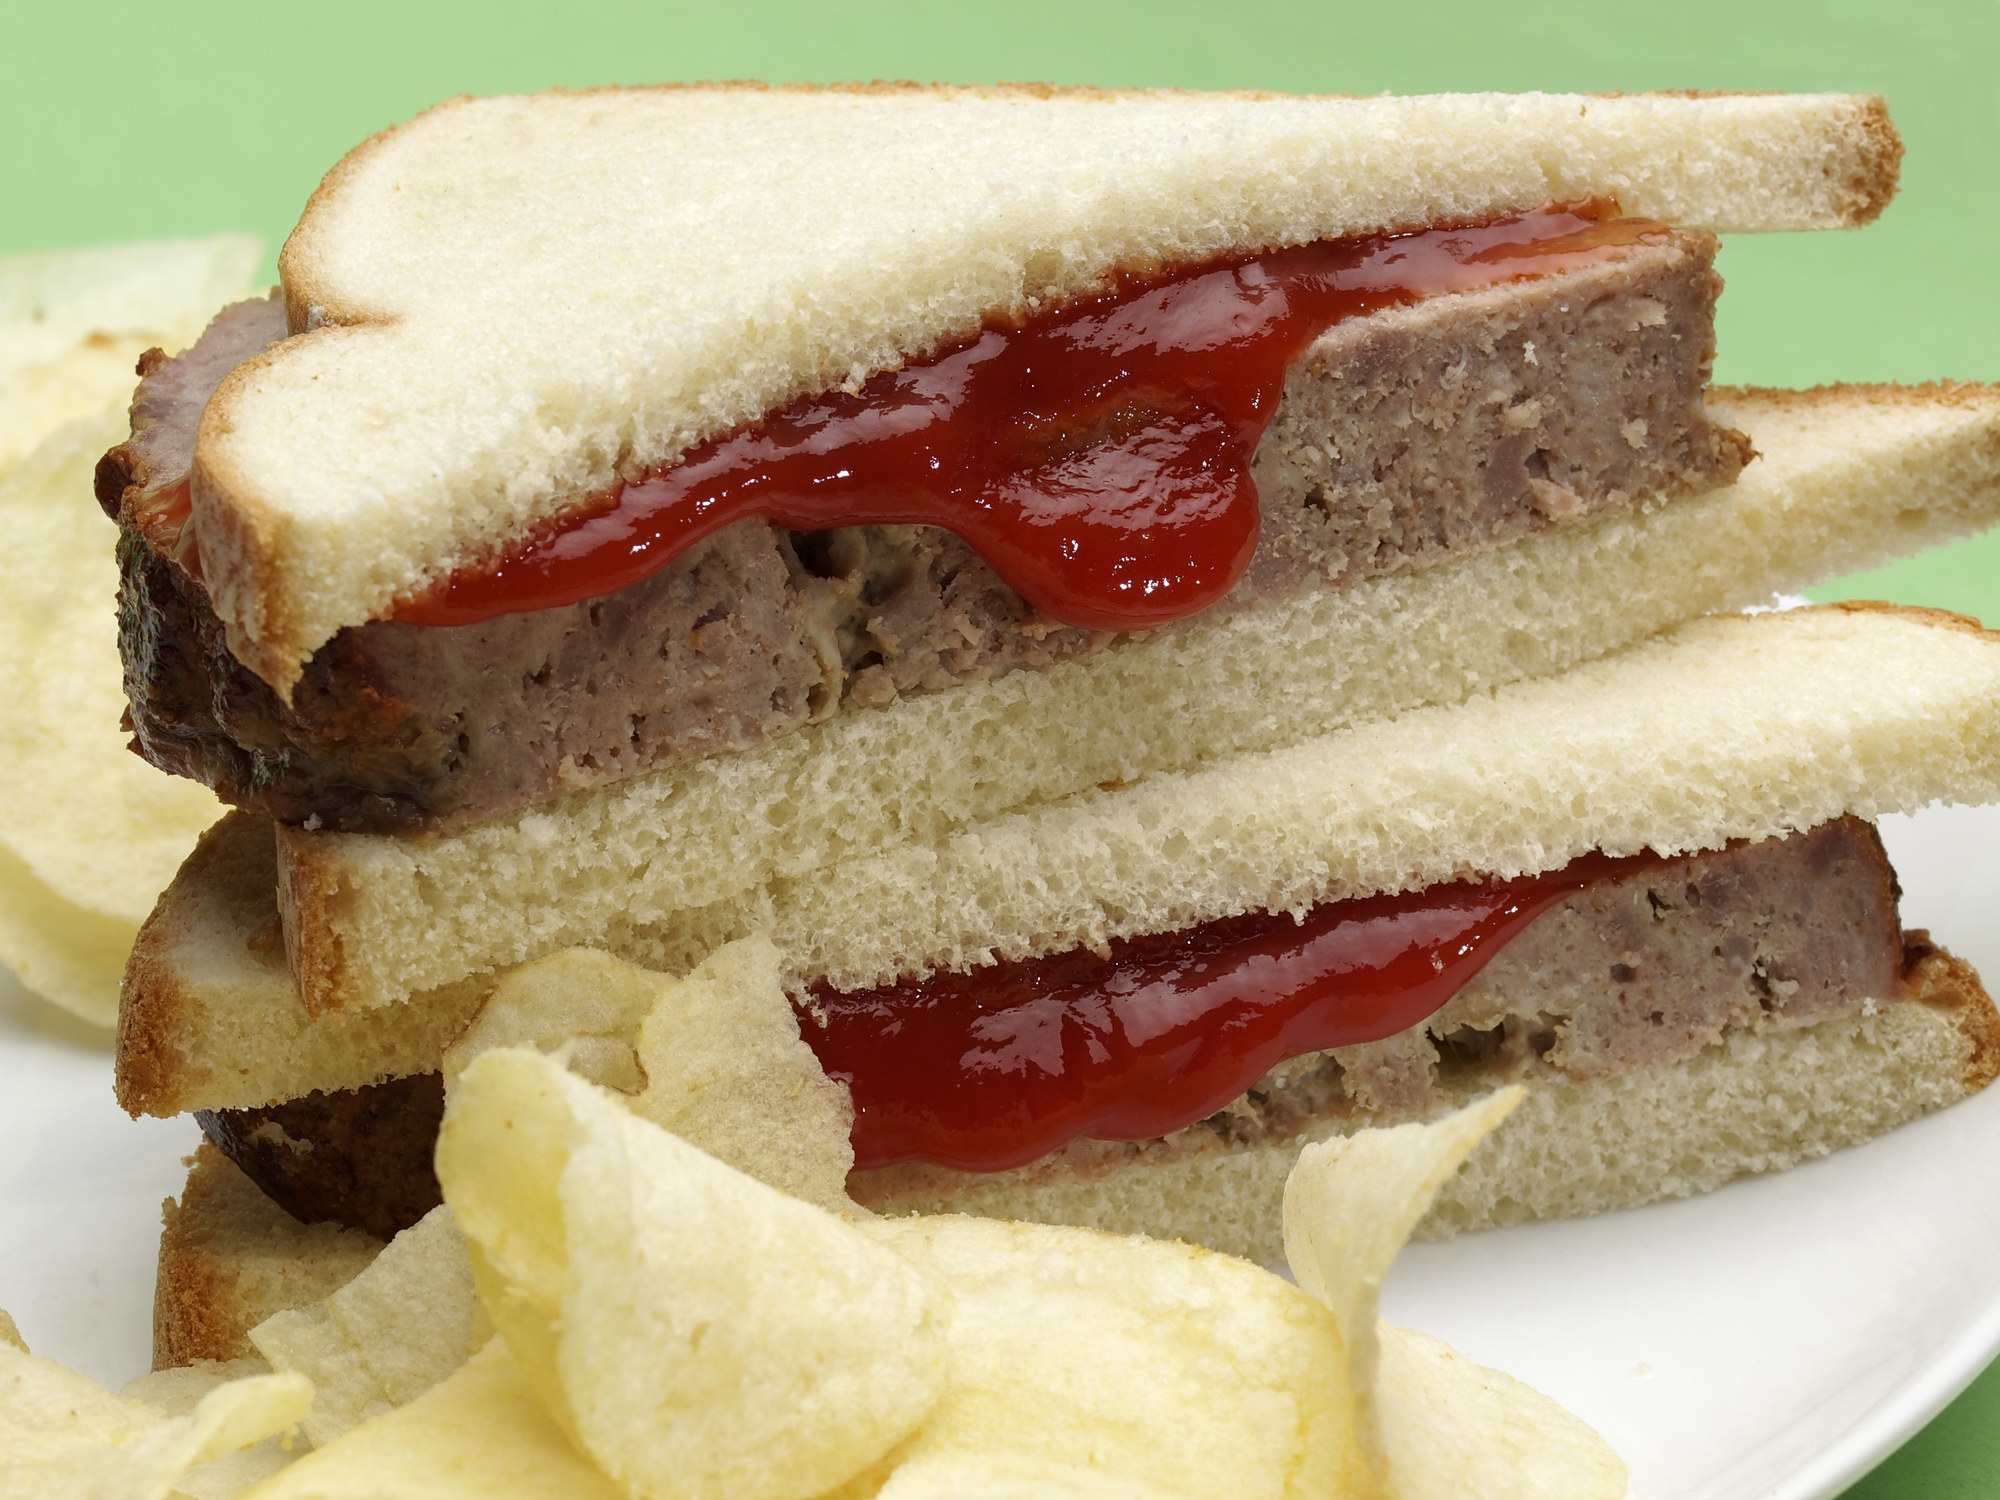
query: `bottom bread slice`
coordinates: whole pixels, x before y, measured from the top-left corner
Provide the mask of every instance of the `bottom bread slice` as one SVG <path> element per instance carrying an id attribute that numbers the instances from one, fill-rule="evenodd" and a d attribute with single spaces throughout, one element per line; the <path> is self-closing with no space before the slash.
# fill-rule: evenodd
<path id="1" fill-rule="evenodd" d="M 1739 1176 L 1778 1170 L 1865 1140 L 1977 1091 L 2000 1073 L 2000 1016 L 1970 967 L 1939 949 L 1915 946 L 1899 1003 L 1790 1030 L 1737 1030 L 1685 1060 L 1584 1083 L 1555 1078 L 1532 1079 L 1528 1099 L 1447 1184 L 1417 1234 L 1432 1239 L 1535 1219 L 1582 1216 L 1710 1190 Z M 1304 1143 L 1380 1121 L 1352 1117 L 1325 1121 L 1281 1142 L 1138 1155 L 1096 1174 L 953 1174 L 949 1192 L 870 1192 L 856 1174 L 862 1202 L 883 1213 L 967 1213 L 1182 1238 L 1269 1265 L 1283 1261 L 1281 1211 L 1283 1182 Z M 1470 1069 L 1447 1082 L 1447 1102 L 1455 1108 L 1501 1081 Z"/>
<path id="2" fill-rule="evenodd" d="M 371 1263 L 385 1243 L 360 1231 L 329 1224 L 304 1224 L 288 1215 L 213 1146 L 204 1142 L 189 1160 L 190 1174 L 179 1201 L 165 1204 L 154 1307 L 154 1369 L 165 1369 L 204 1360 L 226 1360 L 255 1355 L 248 1332 L 276 1312 L 312 1304 L 338 1291 Z"/>
<path id="3" fill-rule="evenodd" d="M 1914 946 L 1902 1002 L 1789 1030 L 1739 1031 L 1683 1061 L 1584 1084 L 1545 1079 L 1445 1188 L 1418 1233 L 1428 1239 L 1539 1218 L 1592 1214 L 1707 1191 L 1739 1176 L 1778 1170 L 1868 1139 L 1976 1092 L 2000 1073 L 2000 1015 L 1970 968 L 1942 950 Z M 324 1299 L 367 1266 L 384 1242 L 357 1230 L 294 1221 L 213 1146 L 201 1146 L 180 1202 L 167 1207 L 155 1301 L 155 1368 L 252 1355 L 248 1331 L 273 1313 Z M 871 1205 L 886 1213 L 964 1212 L 1183 1238 L 1270 1265 L 1282 1262 L 1282 1183 L 1304 1142 L 1353 1125 L 1343 1120 L 1280 1143 L 1159 1160 L 1138 1159 L 1100 1176 L 1029 1182 L 999 1174 L 942 1197 L 881 1199 Z M 1470 1072 L 1450 1084 L 1455 1103 L 1491 1088 L 1495 1079 Z"/>

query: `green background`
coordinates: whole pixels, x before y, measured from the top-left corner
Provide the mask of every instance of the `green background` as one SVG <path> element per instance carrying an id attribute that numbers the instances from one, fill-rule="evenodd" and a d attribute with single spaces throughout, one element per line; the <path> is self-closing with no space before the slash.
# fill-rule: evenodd
<path id="1" fill-rule="evenodd" d="M 352 0 L 338 7 L 284 3 L 0 3 L 0 253 L 123 239 L 253 229 L 275 248 L 323 171 L 360 138 L 453 93 L 697 78 L 1011 80 L 1365 93 L 1468 89 L 1856 89 L 1885 94 L 1909 148 L 1901 195 L 1878 224 L 1860 233 L 1738 238 L 1725 246 L 1718 380 L 1802 386 L 1834 380 L 2000 380 L 2000 289 L 1994 276 L 2000 202 L 2000 0 L 1899 3 L 1690 0 L 1642 8 L 1607 0 L 1508 5 L 1478 0 L 1376 0 L 1372 3 L 1013 0 L 1009 3 L 638 3 L 616 0 L 451 5 Z M 2000 1497 L 2000 1368 L 1850 1494 L 1857 1497 Z M 2000 627 L 2000 532 L 1815 592 L 1818 598 L 1881 597 L 1958 609 Z"/>

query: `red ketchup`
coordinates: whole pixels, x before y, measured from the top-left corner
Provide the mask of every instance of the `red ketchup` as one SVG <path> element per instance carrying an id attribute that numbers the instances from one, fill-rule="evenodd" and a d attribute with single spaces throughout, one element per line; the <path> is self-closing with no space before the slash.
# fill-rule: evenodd
<path id="1" fill-rule="evenodd" d="M 1533 277 L 1608 257 L 1667 232 L 1651 221 L 1617 218 L 1610 204 L 1566 204 L 1473 226 L 1335 240 L 1115 279 L 1111 289 L 986 329 L 919 362 L 869 379 L 857 393 L 832 392 L 800 400 L 614 489 L 490 566 L 465 571 L 394 612 L 404 622 L 451 626 L 603 596 L 641 580 L 708 533 L 749 515 L 802 531 L 874 523 L 924 523 L 954 530 L 1035 608 L 1069 625 L 1108 630 L 1144 629 L 1193 613 L 1223 597 L 1248 565 L 1260 524 L 1249 463 L 1294 359 L 1334 322 L 1431 295 Z"/>
<path id="2" fill-rule="evenodd" d="M 1300 924 L 1284 913 L 1254 913 L 1159 936 L 1114 942 L 1107 958 L 1085 950 L 856 992 L 816 987 L 801 1014 L 802 1031 L 830 1076 L 849 1084 L 857 1113 L 852 1136 L 857 1169 L 915 1160 L 982 1173 L 1025 1164 L 1079 1137 L 1139 1141 L 1164 1135 L 1215 1113 L 1288 1057 L 1390 1037 L 1434 1014 L 1512 938 L 1552 904 L 1598 881 L 1620 878 L 1657 861 L 1651 853 L 1620 859 L 1591 853 L 1554 872 L 1506 881 L 1459 883 L 1315 906 Z"/>

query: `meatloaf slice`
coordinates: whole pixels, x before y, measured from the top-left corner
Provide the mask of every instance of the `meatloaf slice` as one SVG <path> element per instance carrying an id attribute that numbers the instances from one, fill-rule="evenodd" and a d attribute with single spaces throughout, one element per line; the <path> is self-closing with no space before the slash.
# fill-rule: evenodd
<path id="1" fill-rule="evenodd" d="M 1190 1154 L 1294 1139 L 1330 1118 L 1389 1124 L 1439 1113 L 1468 1074 L 1497 1082 L 1538 1075 L 1587 1082 L 1683 1061 L 1735 1031 L 1803 1026 L 1898 999 L 1905 960 L 1894 875 L 1872 826 L 1846 817 L 1801 834 L 1681 858 L 1579 891 L 1542 913 L 1433 1017 L 1393 1038 L 1288 1060 L 1219 1113 L 1162 1141 L 1135 1143 L 1080 1140 L 1014 1174 L 1103 1173 L 1138 1154 Z M 205 1134 L 274 1200 L 303 1222 L 337 1222 L 387 1239 L 441 1201 L 430 1162 L 444 1099 L 435 1073 L 255 1108 L 198 1112 Z M 945 1197 L 970 1174 L 913 1163 L 854 1175 L 853 1189 L 872 1204 Z"/>
<path id="2" fill-rule="evenodd" d="M 272 300 L 233 307 L 180 359 L 149 362 L 134 408 L 134 436 L 99 465 L 98 498 L 122 522 L 120 616 L 132 732 L 147 759 L 292 824 L 364 833 L 454 829 L 572 790 L 759 743 L 837 712 L 1090 654 L 1112 638 L 1039 616 L 955 535 L 934 528 L 883 525 L 799 534 L 748 519 L 710 537 L 653 576 L 600 599 L 455 628 L 380 621 L 342 631 L 312 658 L 289 704 L 232 656 L 204 589 L 160 518 L 184 502 L 195 425 L 207 396 L 228 370 L 284 335 L 283 310 Z M 1701 406 L 1713 351 L 1713 240 L 1682 233 L 1593 266 L 1391 309 L 1336 325 L 1297 362 L 1254 461 L 1263 525 L 1252 568 L 1218 610 L 1252 609 L 1260 599 L 1430 564 L 1602 511 L 1704 490 L 1731 481 L 1749 455 L 1747 440 L 1710 420 Z"/>

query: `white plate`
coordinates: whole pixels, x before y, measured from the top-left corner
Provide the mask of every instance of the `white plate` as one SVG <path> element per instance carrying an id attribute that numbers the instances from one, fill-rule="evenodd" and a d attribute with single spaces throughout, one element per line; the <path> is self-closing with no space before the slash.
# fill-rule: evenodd
<path id="1" fill-rule="evenodd" d="M 1983 1096 L 1865 1146 L 1775 1177 L 1735 1184 L 1705 1198 L 1575 1223 L 1531 1226 L 1411 1249 L 1390 1278 L 1384 1312 L 1537 1385 L 1597 1426 L 1627 1459 L 1640 1500 L 1814 1500 L 1836 1494 L 1938 1412 L 2000 1348 L 2000 1175 L 1985 1168 L 2000 1150 L 2000 1086 Z M 197 1133 L 189 1121 L 128 1121 L 109 1099 L 110 1059 L 95 1035 L 54 1015 L 0 976 L 0 1275 L 0 1306 L 14 1313 L 31 1346 L 115 1385 L 147 1368 L 159 1202 L 177 1191 Z M 1904 917 L 1994 976 L 2000 969 L 2000 809 L 1939 810 L 1884 825 L 1905 890 Z"/>

